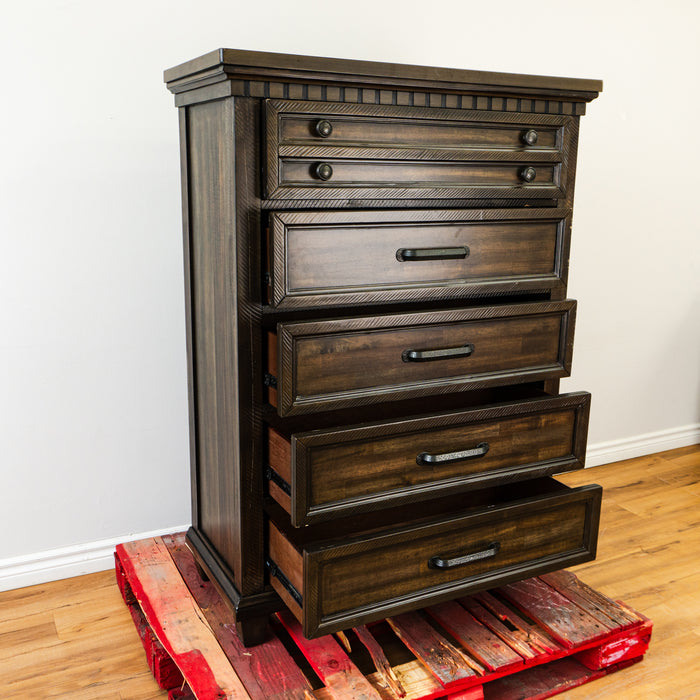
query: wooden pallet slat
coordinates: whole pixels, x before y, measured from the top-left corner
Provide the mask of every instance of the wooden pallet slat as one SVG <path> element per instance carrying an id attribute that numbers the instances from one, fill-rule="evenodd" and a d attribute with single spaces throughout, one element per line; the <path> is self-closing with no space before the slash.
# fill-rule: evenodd
<path id="1" fill-rule="evenodd" d="M 604 638 L 612 629 L 575 605 L 568 604 L 570 601 L 538 578 L 533 578 L 500 587 L 499 592 L 518 608 L 527 611 L 528 616 L 532 618 L 560 643 L 569 649 L 579 644 Z"/>
<path id="2" fill-rule="evenodd" d="M 456 602 L 446 602 L 426 609 L 427 613 L 432 617 L 473 656 L 490 671 L 497 671 L 515 667 L 522 664 L 523 658 L 512 649 L 504 643 L 483 624 L 477 620 Z"/>
<path id="3" fill-rule="evenodd" d="M 416 613 L 406 613 L 386 619 L 397 635 L 425 667 L 434 675 L 444 688 L 448 689 L 463 680 L 477 675 L 466 654 L 461 652 L 440 635 L 432 626 Z"/>
<path id="4" fill-rule="evenodd" d="M 520 655 L 523 659 L 527 660 L 536 658 L 537 652 L 523 640 L 518 637 L 495 616 L 471 597 L 463 598 L 458 601 L 474 618 L 483 624 L 513 650 Z"/>
<path id="5" fill-rule="evenodd" d="M 278 638 L 272 635 L 266 642 L 255 647 L 245 648 L 239 638 L 229 610 L 213 583 L 204 580 L 190 550 L 185 544 L 184 536 L 164 536 L 163 540 L 192 596 L 204 614 L 225 654 L 253 700 L 306 700 L 312 687 Z"/>
<path id="6" fill-rule="evenodd" d="M 234 617 L 217 590 L 203 575 L 181 534 L 118 546 L 115 558 L 116 579 L 145 648 L 151 668 L 172 700 L 399 700 L 534 700 L 551 696 L 640 661 L 649 646 L 653 623 L 637 612 L 594 591 L 567 572 L 558 572 L 390 618 L 375 628 L 359 627 L 353 630 L 361 644 L 347 642 L 347 655 L 332 635 L 309 641 L 303 637 L 300 623 L 287 611 L 280 613 L 270 628 L 270 639 L 257 647 L 243 648 L 236 632 Z M 311 669 L 302 670 L 288 651 L 294 643 L 319 678 L 311 681 Z M 377 671 L 372 673 L 370 659 Z"/>
<path id="7" fill-rule="evenodd" d="M 115 569 L 118 586 L 129 611 L 144 648 L 148 665 L 157 683 L 163 689 L 168 690 L 183 685 L 183 676 L 176 664 L 155 636 L 138 604 L 119 560 L 115 554 Z"/>
<path id="8" fill-rule="evenodd" d="M 382 677 L 387 685 L 399 699 L 406 697 L 406 691 L 391 666 L 382 648 L 365 625 L 359 627 L 353 628 L 353 630 L 370 655 L 377 671 Z"/>
<path id="9" fill-rule="evenodd" d="M 201 620 L 195 609 L 195 604 L 162 540 L 149 538 L 144 540 L 117 545 L 117 553 L 133 592 L 153 632 L 176 663 L 196 697 L 214 700 L 249 700 L 250 696 L 221 649 L 209 626 Z"/>
<path id="10" fill-rule="evenodd" d="M 558 644 L 543 630 L 521 618 L 517 613 L 507 607 L 491 593 L 483 592 L 473 597 L 499 619 L 503 622 L 516 628 L 515 635 L 523 640 L 536 651 L 552 654 L 563 648 Z"/>
<path id="11" fill-rule="evenodd" d="M 602 622 L 607 621 L 608 626 L 612 623 L 611 629 L 617 627 L 624 629 L 639 623 L 639 617 L 629 613 L 621 606 L 606 596 L 587 585 L 571 572 L 562 570 L 540 576 L 539 578 L 569 600 L 585 610 L 592 616 Z"/>
<path id="12" fill-rule="evenodd" d="M 514 675 L 504 677 L 497 680 L 489 687 L 488 700 L 540 700 L 573 688 L 605 675 L 605 671 L 593 671 L 586 668 L 572 659 L 566 658 L 547 664 L 533 667 Z"/>
<path id="13" fill-rule="evenodd" d="M 380 696 L 331 635 L 310 640 L 304 637 L 301 626 L 288 610 L 276 614 L 278 618 L 282 623 L 321 680 L 327 687 L 332 697 L 336 700 L 381 700 Z"/>

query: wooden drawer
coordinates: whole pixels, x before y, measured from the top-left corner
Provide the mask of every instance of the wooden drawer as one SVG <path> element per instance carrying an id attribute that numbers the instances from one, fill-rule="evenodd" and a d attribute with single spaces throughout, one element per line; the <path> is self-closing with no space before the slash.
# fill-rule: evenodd
<path id="1" fill-rule="evenodd" d="M 266 105 L 266 199 L 399 199 L 432 198 L 445 199 L 478 198 L 556 199 L 565 196 L 568 163 L 567 154 L 575 144 L 576 123 L 574 118 L 561 115 L 527 114 L 368 104 L 340 104 L 267 100 Z M 527 168 L 534 169 L 533 178 L 529 180 Z"/>
<path id="2" fill-rule="evenodd" d="M 566 281 L 570 211 L 563 209 L 529 209 L 516 210 L 441 210 L 318 212 L 309 211 L 272 213 L 270 219 L 269 240 L 270 304 L 281 309 L 333 305 L 352 305 L 410 300 L 431 300 L 505 292 L 562 288 Z"/>
<path id="3" fill-rule="evenodd" d="M 306 637 L 317 636 L 457 597 L 469 593 L 594 559 L 602 490 L 597 485 L 570 489 L 548 478 L 519 483 L 517 500 L 499 502 L 491 507 L 484 507 L 344 539 L 315 541 L 302 540 L 308 529 L 286 530 L 270 522 L 268 566 L 272 572 L 271 583 L 303 625 Z"/>
<path id="4" fill-rule="evenodd" d="M 584 464 L 590 399 L 590 393 L 579 392 L 557 396 L 393 421 L 298 433 L 286 438 L 271 428 L 267 430 L 270 494 L 290 515 L 292 525 L 298 527 L 332 519 L 469 490 L 507 481 L 516 481 L 582 468 Z"/>
<path id="5" fill-rule="evenodd" d="M 270 334 L 268 365 L 268 383 L 276 383 L 277 389 L 268 395 L 280 416 L 285 416 L 458 391 L 561 377 L 569 374 L 573 340 L 575 302 L 570 300 L 371 317 L 277 323 L 277 335 Z"/>

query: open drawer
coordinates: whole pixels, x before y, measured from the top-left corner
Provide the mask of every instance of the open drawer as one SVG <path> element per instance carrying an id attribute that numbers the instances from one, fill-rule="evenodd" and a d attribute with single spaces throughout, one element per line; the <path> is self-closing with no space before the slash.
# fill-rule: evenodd
<path id="1" fill-rule="evenodd" d="M 293 433 L 287 437 L 271 427 L 267 428 L 269 494 L 289 513 L 292 525 L 299 527 L 394 506 L 492 486 L 496 484 L 535 478 L 582 468 L 584 463 L 591 394 L 576 392 L 558 396 L 521 400 L 470 409 Z"/>
<path id="2" fill-rule="evenodd" d="M 268 400 L 282 417 L 434 395 L 454 393 L 488 387 L 518 384 L 566 376 L 570 373 L 576 302 L 567 300 L 456 309 L 364 317 L 277 323 L 277 333 L 268 334 L 268 385 L 277 387 L 268 393 Z"/>
<path id="3" fill-rule="evenodd" d="M 328 538 L 330 527 L 295 529 L 270 521 L 268 539 L 268 565 L 272 585 L 302 624 L 306 637 L 319 636 L 510 582 L 591 560 L 595 555 L 602 489 L 595 485 L 572 489 L 546 477 L 491 491 L 502 496 L 496 502 L 442 515 L 433 513 L 409 524 L 369 530 L 365 533 Z"/>

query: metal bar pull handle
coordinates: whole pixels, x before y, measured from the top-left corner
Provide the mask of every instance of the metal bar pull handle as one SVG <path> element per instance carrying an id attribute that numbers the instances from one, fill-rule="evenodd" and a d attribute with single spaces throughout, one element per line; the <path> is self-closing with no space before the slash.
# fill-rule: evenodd
<path id="1" fill-rule="evenodd" d="M 457 347 L 428 350 L 404 350 L 402 354 L 402 360 L 405 362 L 422 362 L 466 357 L 472 354 L 474 350 L 474 345 L 470 343 L 466 343 L 465 345 Z"/>
<path id="2" fill-rule="evenodd" d="M 429 559 L 428 564 L 429 568 L 442 569 L 451 569 L 465 565 L 473 562 L 491 558 L 497 555 L 500 549 L 500 542 L 492 542 L 484 550 L 458 557 L 449 559 L 444 559 L 440 557 L 436 556 Z"/>
<path id="3" fill-rule="evenodd" d="M 416 463 L 420 465 L 433 464 L 445 464 L 485 456 L 489 450 L 489 444 L 486 442 L 481 442 L 474 448 L 462 451 L 440 454 L 436 454 L 422 453 L 416 456 Z"/>
<path id="4" fill-rule="evenodd" d="M 469 255 L 470 251 L 467 246 L 458 246 L 460 247 L 430 248 L 401 248 L 396 251 L 396 257 L 399 262 L 421 261 L 463 259 Z"/>

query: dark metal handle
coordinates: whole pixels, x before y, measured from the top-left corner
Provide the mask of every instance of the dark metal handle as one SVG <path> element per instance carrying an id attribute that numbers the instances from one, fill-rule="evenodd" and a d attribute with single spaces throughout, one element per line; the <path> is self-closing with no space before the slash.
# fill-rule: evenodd
<path id="1" fill-rule="evenodd" d="M 315 132 L 319 137 L 323 138 L 327 138 L 332 134 L 333 128 L 331 122 L 325 119 L 322 119 L 317 121 L 314 128 Z"/>
<path id="2" fill-rule="evenodd" d="M 529 146 L 533 146 L 537 143 L 538 139 L 538 135 L 537 131 L 533 129 L 529 129 L 522 134 L 521 138 L 524 144 Z"/>
<path id="3" fill-rule="evenodd" d="M 456 358 L 459 357 L 466 357 L 472 354 L 474 350 L 474 344 L 468 343 L 463 346 L 431 350 L 404 350 L 402 354 L 402 360 L 405 362 L 422 362 Z"/>
<path id="4" fill-rule="evenodd" d="M 489 450 L 489 444 L 486 442 L 481 442 L 475 448 L 451 453 L 437 454 L 422 453 L 416 456 L 416 463 L 420 465 L 433 464 L 445 464 L 485 456 Z"/>
<path id="5" fill-rule="evenodd" d="M 462 246 L 458 247 L 436 248 L 416 248 L 412 249 L 406 248 L 401 248 L 396 251 L 396 257 L 399 262 L 416 261 L 447 260 L 452 259 L 464 259 L 469 255 L 470 251 L 467 246 Z"/>
<path id="6" fill-rule="evenodd" d="M 333 173 L 333 169 L 331 165 L 327 163 L 318 163 L 314 170 L 315 175 L 320 179 L 326 181 L 332 177 Z"/>
<path id="7" fill-rule="evenodd" d="M 536 168 L 529 166 L 520 170 L 519 175 L 520 179 L 526 182 L 531 182 L 535 180 L 536 176 Z"/>
<path id="8" fill-rule="evenodd" d="M 494 542 L 489 544 L 486 549 L 478 552 L 450 559 L 446 559 L 436 556 L 431 558 L 428 563 L 429 568 L 446 569 L 452 569 L 469 563 L 486 559 L 496 556 L 500 549 L 500 542 Z"/>

